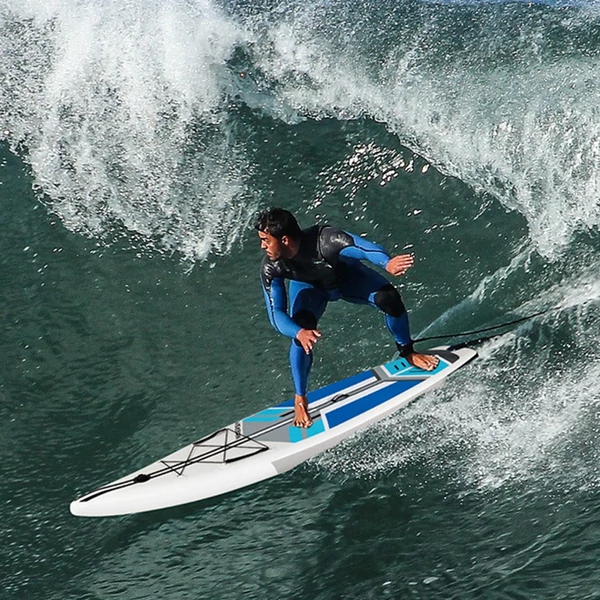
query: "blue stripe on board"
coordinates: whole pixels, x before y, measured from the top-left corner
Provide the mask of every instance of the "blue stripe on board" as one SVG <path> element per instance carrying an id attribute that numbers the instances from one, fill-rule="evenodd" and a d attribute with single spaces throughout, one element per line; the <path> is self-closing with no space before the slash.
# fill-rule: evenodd
<path id="1" fill-rule="evenodd" d="M 315 421 L 312 426 L 308 429 L 306 430 L 307 432 L 308 437 L 311 437 L 318 434 L 323 432 L 325 430 L 324 423 L 322 419 L 318 419 L 320 420 Z"/>
<path id="2" fill-rule="evenodd" d="M 420 380 L 402 380 L 387 386 L 357 400 L 327 413 L 326 417 L 330 428 L 335 427 L 371 409 L 380 405 L 394 397 L 399 395 L 417 385 L 423 382 Z"/>
<path id="3" fill-rule="evenodd" d="M 293 426 L 288 427 L 290 442 L 295 443 L 316 435 L 322 433 L 325 429 L 324 424 L 322 419 L 317 419 L 310 428 L 306 429 Z"/>
<path id="4" fill-rule="evenodd" d="M 354 385 L 361 383 L 373 377 L 373 373 L 370 371 L 365 371 L 345 379 L 344 379 L 308 393 L 308 400 L 310 404 L 320 400 L 327 396 L 343 390 Z M 274 408 L 290 408 L 294 406 L 294 400 L 292 399 L 275 406 Z"/>
<path id="5" fill-rule="evenodd" d="M 302 441 L 303 437 L 303 429 L 298 427 L 292 426 L 291 425 L 288 429 L 289 438 L 291 443 L 294 443 Z"/>

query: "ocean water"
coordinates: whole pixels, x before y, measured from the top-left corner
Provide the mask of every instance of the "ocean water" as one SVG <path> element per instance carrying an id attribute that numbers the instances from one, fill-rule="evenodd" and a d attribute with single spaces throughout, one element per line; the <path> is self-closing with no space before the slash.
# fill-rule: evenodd
<path id="1" fill-rule="evenodd" d="M 512 2 L 396 0 L 220 0 L 0 0 L 0 448 L 0 599 L 306 599 L 600 599 L 600 408 L 600 236 L 600 8 L 596 2 Z M 440 389 L 289 473 L 224 497 L 143 515 L 85 520 L 69 515 L 69 501 L 235 420 L 291 396 L 286 341 L 267 322 L 258 276 L 261 255 L 251 223 L 257 209 L 278 204 L 295 211 L 304 227 L 322 221 L 362 234 L 394 251 L 415 251 L 417 264 L 398 284 L 409 309 L 414 336 L 442 336 L 491 326 L 545 311 L 480 346 L 480 357 Z M 387 360 L 395 349 L 379 315 L 368 308 L 333 303 L 325 314 L 311 382 L 315 388 Z"/>

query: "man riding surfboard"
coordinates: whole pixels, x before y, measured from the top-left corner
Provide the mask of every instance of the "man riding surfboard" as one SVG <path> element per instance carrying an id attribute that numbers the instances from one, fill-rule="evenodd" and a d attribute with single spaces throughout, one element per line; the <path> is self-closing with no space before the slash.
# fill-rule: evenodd
<path id="1" fill-rule="evenodd" d="M 261 249 L 266 252 L 261 265 L 261 279 L 269 320 L 278 332 L 291 338 L 290 362 L 295 392 L 295 426 L 307 428 L 313 424 L 308 411 L 307 387 L 315 343 L 323 336 L 316 327 L 329 302 L 342 299 L 352 303 L 373 305 L 384 313 L 386 324 L 393 336 L 400 354 L 413 366 L 428 371 L 434 370 L 438 363 L 437 357 L 415 352 L 410 334 L 408 314 L 398 291 L 384 276 L 360 262 L 368 261 L 395 276 L 402 276 L 414 263 L 414 255 L 403 254 L 392 257 L 380 246 L 348 232 L 333 227 L 316 225 L 302 230 L 293 214 L 283 208 L 271 208 L 259 214 L 255 225 L 260 241 Z M 289 302 L 285 284 L 285 280 L 289 280 Z"/>

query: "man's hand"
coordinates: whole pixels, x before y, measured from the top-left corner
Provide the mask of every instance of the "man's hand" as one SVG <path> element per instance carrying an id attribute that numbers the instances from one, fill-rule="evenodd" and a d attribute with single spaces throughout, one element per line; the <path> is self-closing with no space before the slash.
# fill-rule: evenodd
<path id="1" fill-rule="evenodd" d="M 317 341 L 322 335 L 319 330 L 315 330 L 301 329 L 296 336 L 296 338 L 302 346 L 306 354 L 310 354 L 314 346 Z"/>
<path id="2" fill-rule="evenodd" d="M 395 276 L 400 276 L 404 274 L 410 268 L 414 265 L 414 254 L 404 254 L 402 255 L 398 255 L 391 258 L 386 267 L 386 271 L 391 274 Z"/>

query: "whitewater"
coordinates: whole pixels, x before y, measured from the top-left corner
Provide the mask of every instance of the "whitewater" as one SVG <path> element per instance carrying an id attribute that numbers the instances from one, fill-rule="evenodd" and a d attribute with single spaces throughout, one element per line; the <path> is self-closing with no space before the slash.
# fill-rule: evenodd
<path id="1" fill-rule="evenodd" d="M 2 589 L 7 598 L 364 598 L 595 598 L 598 594 L 598 448 L 600 252 L 599 8 L 596 2 L 267 1 L 157 0 L 0 0 L 0 257 L 2 333 L 0 345 L 1 540 Z M 413 251 L 418 263 L 398 284 L 416 337 L 470 331 L 533 315 L 479 347 L 480 358 L 443 388 L 283 477 L 222 498 L 143 516 L 89 521 L 72 518 L 67 508 L 72 499 L 247 414 L 285 400 L 292 392 L 285 341 L 268 324 L 258 277 L 260 252 L 252 225 L 257 211 L 275 204 L 294 210 L 303 226 L 326 222 L 367 237 L 394 252 Z M 385 361 L 394 345 L 376 312 L 333 302 L 321 323 L 324 336 L 314 360 L 312 387 L 321 386 Z"/>

